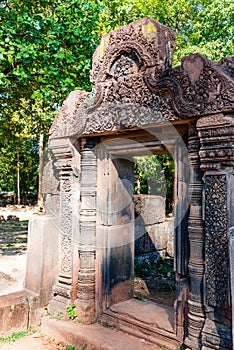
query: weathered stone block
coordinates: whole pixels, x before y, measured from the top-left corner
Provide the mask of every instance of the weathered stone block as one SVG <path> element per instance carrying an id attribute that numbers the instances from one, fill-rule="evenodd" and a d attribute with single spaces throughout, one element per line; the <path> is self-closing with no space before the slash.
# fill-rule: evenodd
<path id="1" fill-rule="evenodd" d="M 162 196 L 150 195 L 136 195 L 134 196 L 135 208 L 136 214 L 138 215 L 136 218 L 136 225 L 150 225 L 161 222 L 165 221 L 165 198 L 161 197 Z M 142 217 L 138 219 L 139 215 L 140 216 Z"/>
<path id="2" fill-rule="evenodd" d="M 136 222 L 135 231 L 135 255 L 145 254 L 156 251 L 159 252 L 163 257 L 167 253 L 169 256 L 174 257 L 174 218 L 167 218 L 165 222 L 147 226 L 139 225 L 138 226 Z"/>
<path id="3" fill-rule="evenodd" d="M 51 217 L 47 216 L 39 216 L 39 215 L 32 218 L 29 223 L 28 245 L 26 274 L 25 283 L 25 289 L 40 294 L 40 306 L 46 305 L 50 300 L 52 292 L 52 288 L 58 276 L 58 240 L 59 236 L 58 231 L 58 226 L 53 222 Z"/>
<path id="4" fill-rule="evenodd" d="M 18 292 L 9 294 L 0 297 L 0 331 L 3 336 L 7 336 L 13 332 L 19 331 L 26 330 L 28 326 L 28 321 L 29 307 L 27 297 L 22 292 Z"/>

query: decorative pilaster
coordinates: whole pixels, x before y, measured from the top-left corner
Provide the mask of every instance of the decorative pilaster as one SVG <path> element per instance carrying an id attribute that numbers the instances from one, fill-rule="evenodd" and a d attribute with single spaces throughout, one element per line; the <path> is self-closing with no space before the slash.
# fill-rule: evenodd
<path id="1" fill-rule="evenodd" d="M 201 164 L 201 168 L 204 172 L 203 180 L 204 182 L 204 201 L 203 205 L 204 209 L 205 235 L 205 264 L 206 268 L 205 273 L 205 307 L 206 321 L 202 333 L 202 350 L 215 349 L 232 349 L 231 322 L 230 292 L 229 275 L 228 240 L 228 231 L 231 224 L 231 215 L 230 180 L 233 176 L 234 154 L 234 125 L 233 116 L 229 115 L 218 114 L 208 117 L 200 118 L 197 124 L 201 145 L 200 153 Z"/>
<path id="2" fill-rule="evenodd" d="M 72 279 L 72 224 L 71 183 L 71 178 L 73 174 L 72 163 L 72 146 L 69 139 L 55 139 L 50 142 L 50 147 L 56 159 L 55 165 L 59 173 L 60 194 L 60 198 L 59 229 L 59 275 L 58 280 L 53 289 L 54 296 L 49 305 L 49 312 L 52 314 L 61 314 L 65 315 L 67 306 L 71 303 Z"/>
<path id="3" fill-rule="evenodd" d="M 82 321 L 86 323 L 92 323 L 95 319 L 95 282 L 96 260 L 96 194 L 97 172 L 97 163 L 95 147 L 96 144 L 94 139 L 87 139 L 81 139 L 81 199 L 80 222 L 79 256 L 80 263 L 78 277 L 78 291 L 76 304 L 79 316 Z"/>
<path id="4" fill-rule="evenodd" d="M 204 225 L 202 217 L 202 190 L 203 186 L 202 179 L 202 173 L 200 169 L 199 151 L 200 145 L 195 123 L 189 125 L 189 136 L 188 145 L 192 174 L 190 182 L 190 209 L 188 231 L 190 248 L 189 269 L 190 285 L 188 303 L 188 333 L 185 342 L 187 348 L 195 350 L 201 348 L 201 334 L 205 319 L 204 314 L 203 291 L 204 265 Z"/>

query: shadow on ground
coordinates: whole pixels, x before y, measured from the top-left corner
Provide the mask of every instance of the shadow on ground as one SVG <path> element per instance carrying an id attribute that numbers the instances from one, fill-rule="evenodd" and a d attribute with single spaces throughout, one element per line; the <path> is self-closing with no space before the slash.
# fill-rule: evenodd
<path id="1" fill-rule="evenodd" d="M 28 224 L 28 223 L 27 219 L 26 221 L 10 221 L 0 222 L 0 253 L 2 256 L 7 255 L 17 255 L 26 253 L 27 247 Z"/>

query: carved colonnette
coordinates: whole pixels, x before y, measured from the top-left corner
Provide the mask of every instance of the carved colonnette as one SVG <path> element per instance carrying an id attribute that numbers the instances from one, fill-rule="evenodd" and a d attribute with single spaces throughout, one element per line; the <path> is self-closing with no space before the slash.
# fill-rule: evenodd
<path id="1" fill-rule="evenodd" d="M 199 151 L 200 145 L 195 122 L 189 124 L 189 132 L 188 147 L 191 167 L 190 192 L 190 209 L 188 226 L 188 230 L 190 247 L 189 270 L 190 283 L 189 290 L 188 306 L 187 333 L 185 343 L 188 348 L 195 349 L 201 349 L 201 334 L 205 319 L 204 311 L 203 296 L 204 291 L 203 288 L 204 266 L 204 225 L 202 217 L 202 190 L 203 186 L 202 179 L 202 173 L 200 169 Z"/>
<path id="2" fill-rule="evenodd" d="M 77 300 L 76 301 L 78 313 L 83 322 L 89 323 L 94 321 L 95 317 L 95 283 L 96 261 L 96 194 L 97 172 L 97 164 L 96 151 L 95 149 L 96 143 L 95 139 L 91 139 L 81 138 L 81 194 L 80 201 L 81 199 L 80 220 L 80 234 L 78 247 L 79 259 L 78 286 Z"/>
<path id="3" fill-rule="evenodd" d="M 204 302 L 205 306 L 206 321 L 202 333 L 202 349 L 232 349 L 231 322 L 230 288 L 229 279 L 228 238 L 228 230 L 233 219 L 233 214 L 231 208 L 231 200 L 230 195 L 231 191 L 230 182 L 233 177 L 234 153 L 234 122 L 233 115 L 218 114 L 201 118 L 198 121 L 197 126 L 201 143 L 200 155 L 201 163 L 201 168 L 204 172 L 204 204 L 205 240 L 205 298 Z"/>

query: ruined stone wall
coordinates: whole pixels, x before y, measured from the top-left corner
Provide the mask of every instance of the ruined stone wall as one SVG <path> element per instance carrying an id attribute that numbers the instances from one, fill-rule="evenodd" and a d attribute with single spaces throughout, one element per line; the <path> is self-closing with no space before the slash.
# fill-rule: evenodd
<path id="1" fill-rule="evenodd" d="M 155 264 L 160 258 L 164 258 L 165 256 L 174 257 L 174 217 L 165 217 L 165 198 L 154 195 L 134 195 L 135 209 L 135 266 L 141 266 Z"/>

